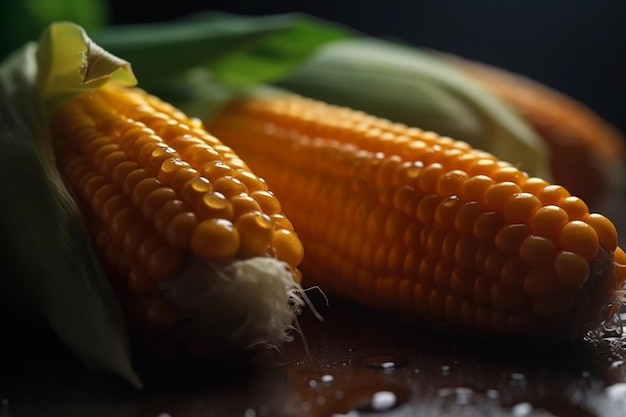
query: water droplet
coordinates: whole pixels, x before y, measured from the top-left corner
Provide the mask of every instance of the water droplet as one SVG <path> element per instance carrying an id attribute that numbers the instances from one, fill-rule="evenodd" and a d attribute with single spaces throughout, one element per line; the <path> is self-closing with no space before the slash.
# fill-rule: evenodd
<path id="1" fill-rule="evenodd" d="M 512 407 L 512 413 L 514 417 L 523 417 L 529 415 L 533 410 L 533 408 L 531 404 L 527 402 L 523 402 L 517 404 Z"/>
<path id="2" fill-rule="evenodd" d="M 349 412 L 348 414 L 338 414 L 341 415 L 352 415 L 353 412 L 361 413 L 376 412 L 383 412 L 397 407 L 405 403 L 408 398 L 408 391 L 403 389 L 388 387 L 378 389 L 375 387 L 365 387 L 367 388 L 358 389 L 352 392 L 347 393 L 342 400 L 344 413 Z"/>
<path id="3" fill-rule="evenodd" d="M 453 387 L 451 388 L 442 388 L 438 390 L 439 396 L 444 397 L 453 397 L 455 402 L 459 404 L 469 404 L 470 400 L 474 393 L 472 389 L 464 387 Z"/>
<path id="4" fill-rule="evenodd" d="M 381 391 L 376 393 L 372 397 L 371 404 L 371 408 L 375 411 L 384 411 L 393 408 L 396 404 L 397 401 L 396 394 L 390 391 Z"/>
<path id="5" fill-rule="evenodd" d="M 441 373 L 444 375 L 449 375 L 451 367 L 447 365 L 443 365 L 442 367 L 441 365 Z"/>
<path id="6" fill-rule="evenodd" d="M 520 373 L 512 373 L 510 376 L 510 380 L 512 385 L 525 385 L 526 383 L 526 377 L 524 374 Z"/>
<path id="7" fill-rule="evenodd" d="M 244 417 L 256 417 L 256 411 L 254 409 L 250 408 L 249 408 L 244 411 Z"/>
<path id="8" fill-rule="evenodd" d="M 157 416 L 158 417 L 170 417 L 172 416 L 168 413 L 162 413 Z"/>
<path id="9" fill-rule="evenodd" d="M 387 354 L 376 354 L 372 355 L 368 355 L 360 358 L 359 363 L 369 368 L 378 369 L 388 371 L 400 368 L 406 366 L 406 360 L 395 355 Z"/>
<path id="10" fill-rule="evenodd" d="M 622 382 L 606 387 L 605 391 L 608 396 L 612 399 L 618 399 L 623 400 L 626 396 L 626 382 Z"/>
<path id="11" fill-rule="evenodd" d="M 499 394 L 500 395 L 498 391 L 494 389 L 488 389 L 485 393 L 486 397 L 491 399 L 495 399 L 499 398 Z"/>
<path id="12" fill-rule="evenodd" d="M 329 383 L 333 381 L 334 381 L 334 376 L 329 374 L 325 374 L 320 377 L 320 381 L 325 383 Z"/>
<path id="13" fill-rule="evenodd" d="M 611 363 L 611 369 L 616 369 L 624 365 L 625 361 L 626 360 L 618 360 Z"/>

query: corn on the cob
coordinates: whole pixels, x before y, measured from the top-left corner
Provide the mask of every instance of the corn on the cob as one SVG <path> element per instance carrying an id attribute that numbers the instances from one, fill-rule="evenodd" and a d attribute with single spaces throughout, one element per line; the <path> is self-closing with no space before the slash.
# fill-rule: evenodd
<path id="1" fill-rule="evenodd" d="M 182 348 L 192 351 L 207 347 L 232 348 L 266 342 L 275 346 L 286 339 L 299 305 L 299 273 L 296 268 L 302 259 L 302 246 L 289 221 L 282 213 L 280 204 L 262 179 L 255 175 L 233 151 L 205 131 L 198 120 L 191 119 L 167 103 L 138 89 L 127 89 L 110 83 L 92 92 L 79 96 L 60 106 L 51 116 L 51 132 L 58 166 L 83 209 L 95 245 L 112 277 L 112 285 L 119 293 L 138 340 L 157 341 L 169 350 Z"/>
<path id="2" fill-rule="evenodd" d="M 615 225 L 600 214 L 590 213 L 586 203 L 558 185 L 526 175 L 522 170 L 460 141 L 394 123 L 359 112 L 296 96 L 247 97 L 231 104 L 205 123 L 208 130 L 234 149 L 272 186 L 307 250 L 301 268 L 306 285 L 319 285 L 325 293 L 353 299 L 365 305 L 395 313 L 408 314 L 426 322 L 466 332 L 516 338 L 543 339 L 576 337 L 600 325 L 613 312 L 626 276 L 626 255 L 619 247 Z"/>

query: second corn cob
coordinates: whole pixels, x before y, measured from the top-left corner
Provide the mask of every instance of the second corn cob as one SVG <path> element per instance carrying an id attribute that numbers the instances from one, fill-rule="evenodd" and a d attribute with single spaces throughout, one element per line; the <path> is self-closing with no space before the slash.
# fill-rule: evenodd
<path id="1" fill-rule="evenodd" d="M 585 202 L 558 185 L 528 175 L 510 163 L 497 160 L 493 155 L 472 148 L 465 143 L 303 97 L 280 95 L 256 98 L 245 98 L 230 105 L 207 122 L 207 128 L 235 149 L 274 189 L 307 249 L 302 268 L 306 285 L 318 285 L 328 294 L 351 298 L 367 306 L 408 315 L 438 326 L 486 335 L 543 340 L 575 338 L 595 329 L 614 314 L 626 277 L 626 256 L 619 246 L 615 226 L 601 214 L 590 213 Z"/>
<path id="2" fill-rule="evenodd" d="M 95 245 L 112 277 L 112 285 L 119 293 L 137 339 L 159 344 L 159 349 L 170 353 L 181 350 L 191 353 L 209 353 L 216 348 L 240 348 L 262 343 L 277 345 L 289 338 L 288 334 L 300 306 L 298 265 L 302 257 L 302 247 L 278 201 L 261 178 L 257 177 L 233 151 L 202 129 L 200 122 L 189 118 L 168 104 L 140 90 L 121 87 L 111 83 L 64 103 L 51 116 L 51 132 L 58 166 L 83 209 Z"/>

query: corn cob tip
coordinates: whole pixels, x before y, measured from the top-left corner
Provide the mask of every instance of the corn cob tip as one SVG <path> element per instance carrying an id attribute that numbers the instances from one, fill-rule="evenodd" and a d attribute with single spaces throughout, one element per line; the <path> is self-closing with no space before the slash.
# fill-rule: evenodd
<path id="1" fill-rule="evenodd" d="M 196 337 L 203 340 L 218 341 L 221 346 L 241 348 L 252 348 L 260 345 L 264 346 L 275 347 L 292 340 L 291 332 L 296 317 L 304 306 L 303 289 L 294 277 L 294 272 L 288 264 L 271 257 L 254 257 L 227 263 L 208 262 L 196 257 L 187 266 L 174 280 L 163 281 L 160 285 L 159 292 L 174 304 L 185 307 L 174 318 L 178 325 L 173 337 Z"/>

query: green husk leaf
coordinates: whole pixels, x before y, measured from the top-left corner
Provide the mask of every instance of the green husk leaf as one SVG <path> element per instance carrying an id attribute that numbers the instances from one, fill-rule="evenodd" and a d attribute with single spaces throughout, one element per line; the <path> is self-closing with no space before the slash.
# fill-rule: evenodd
<path id="1" fill-rule="evenodd" d="M 100 45 L 115 55 L 123 57 L 133 63 L 133 70 L 140 81 L 140 86 L 152 92 L 158 91 L 163 83 L 173 80 L 191 68 L 212 66 L 216 62 L 226 57 L 236 56 L 243 51 L 254 51 L 256 46 L 276 35 L 283 36 L 292 32 L 300 24 L 298 14 L 283 14 L 251 17 L 217 12 L 205 12 L 166 22 L 112 26 L 103 30 L 92 34 L 92 38 Z M 276 64 L 284 65 L 282 60 Z"/>
<path id="2" fill-rule="evenodd" d="M 117 374 L 140 388 L 141 382 L 132 368 L 126 331 L 120 307 L 92 250 L 80 211 L 56 169 L 48 131 L 46 111 L 60 100 L 91 89 L 110 79 L 131 83 L 134 78 L 128 64 L 93 46 L 81 27 L 68 23 L 55 23 L 43 34 L 40 43 L 31 42 L 8 57 L 0 66 L 0 159 L 5 175 L 0 176 L 0 187 L 5 194 L 0 219 L 1 238 L 11 264 L 13 273 L 1 277 L 3 288 L 17 291 L 16 298 L 25 302 L 22 306 L 46 321 L 65 344 L 91 369 Z"/>
<path id="3" fill-rule="evenodd" d="M 477 148 L 493 153 L 501 159 L 518 165 L 529 174 L 549 178 L 546 160 L 548 153 L 542 140 L 525 121 L 497 98 L 484 92 L 478 85 L 461 71 L 429 50 L 405 45 L 380 39 L 362 37 L 335 42 L 324 46 L 308 61 L 287 77 L 277 81 L 277 85 L 294 92 L 310 97 L 362 110 L 391 120 L 465 141 Z"/>
<path id="4" fill-rule="evenodd" d="M 346 28 L 336 25 L 302 14 L 292 15 L 292 24 L 287 30 L 269 37 L 264 41 L 257 44 L 253 47 L 231 54 L 211 64 L 210 69 L 216 81 L 234 88 L 245 88 L 264 83 L 271 83 L 289 74 L 322 46 L 330 42 L 354 36 L 355 32 Z"/>

